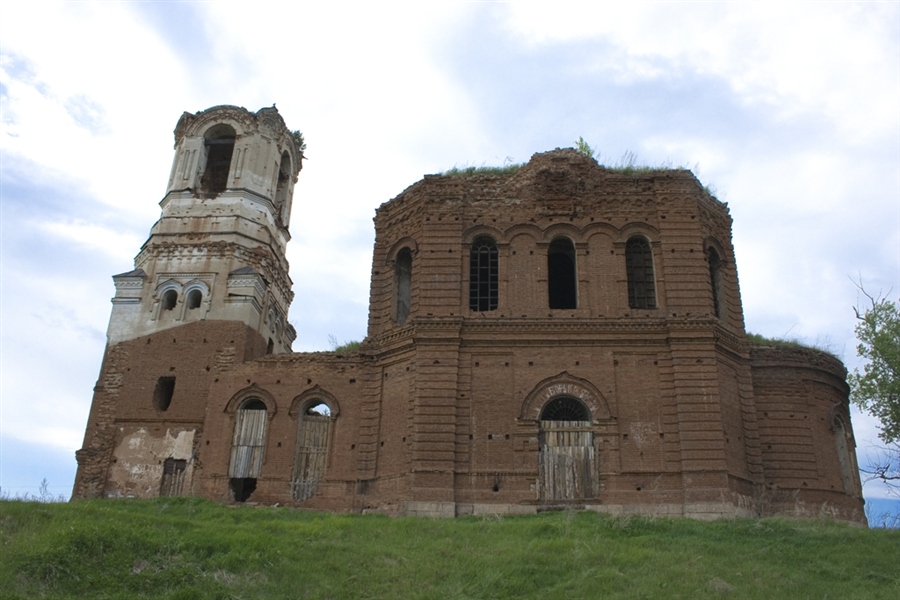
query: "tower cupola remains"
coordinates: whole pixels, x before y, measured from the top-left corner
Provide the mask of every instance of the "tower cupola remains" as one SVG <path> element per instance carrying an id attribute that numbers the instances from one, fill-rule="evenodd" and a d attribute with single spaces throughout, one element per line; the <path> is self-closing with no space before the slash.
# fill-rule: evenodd
<path id="1" fill-rule="evenodd" d="M 286 257 L 293 195 L 304 151 L 273 106 L 252 113 L 240 107 L 220 106 L 181 117 L 175 131 L 175 156 L 158 220 L 129 272 L 117 275 L 107 345 L 85 435 L 73 497 L 196 495 L 224 502 L 259 502 L 329 510 L 415 515 L 526 514 L 553 507 L 701 518 L 766 515 L 823 516 L 865 523 L 844 367 L 838 359 L 816 349 L 753 343 L 746 335 L 729 210 L 686 169 L 615 170 L 569 148 L 536 154 L 519 168 L 427 175 L 376 210 L 367 335 L 357 351 L 292 353 L 294 331 L 285 318 L 293 296 Z"/>
<path id="2" fill-rule="evenodd" d="M 266 338 L 273 353 L 289 352 L 296 333 L 286 319 L 293 295 L 286 257 L 294 185 L 302 165 L 302 150 L 275 108 L 265 108 L 253 113 L 239 107 L 219 106 L 195 114 L 183 113 L 175 130 L 175 156 L 165 195 L 161 203 L 161 216 L 135 260 L 135 270 L 115 276 L 116 294 L 109 330 L 110 343 L 120 342 L 196 320 L 226 320 L 243 322 Z"/>

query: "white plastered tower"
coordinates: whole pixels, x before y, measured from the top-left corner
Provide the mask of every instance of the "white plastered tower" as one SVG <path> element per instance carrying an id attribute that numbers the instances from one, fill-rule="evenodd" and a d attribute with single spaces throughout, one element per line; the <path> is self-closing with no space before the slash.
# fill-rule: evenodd
<path id="1" fill-rule="evenodd" d="M 175 129 L 175 156 L 165 195 L 160 203 L 162 214 L 136 258 L 134 270 L 113 277 L 116 289 L 108 332 L 108 343 L 112 345 L 197 320 L 240 321 L 259 332 L 268 342 L 268 353 L 289 352 L 296 333 L 286 319 L 293 294 L 285 252 L 288 240 L 293 188 L 302 165 L 302 149 L 274 106 L 254 113 L 236 106 L 217 106 L 195 114 L 183 113 Z"/>

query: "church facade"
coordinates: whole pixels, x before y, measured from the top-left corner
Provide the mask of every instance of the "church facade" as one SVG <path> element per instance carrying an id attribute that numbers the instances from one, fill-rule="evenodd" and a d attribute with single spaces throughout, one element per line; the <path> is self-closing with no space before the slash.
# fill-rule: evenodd
<path id="1" fill-rule="evenodd" d="M 257 111 L 221 106 L 181 117 L 175 131 L 175 157 L 159 219 L 129 272 L 116 276 L 107 346 L 79 460 L 73 498 L 196 495 L 224 502 L 259 502 L 329 510 L 414 515 L 525 514 L 568 506 L 612 513 L 705 517 L 769 515 L 818 516 L 865 522 L 843 364 L 828 353 L 797 346 L 751 344 L 745 332 L 728 209 L 685 170 L 610 170 L 570 148 L 535 155 L 520 168 L 428 175 L 376 210 L 368 332 L 358 351 L 291 353 L 295 332 L 286 317 L 293 296 L 286 257 L 294 184 L 302 166 L 302 148 L 274 107 Z"/>

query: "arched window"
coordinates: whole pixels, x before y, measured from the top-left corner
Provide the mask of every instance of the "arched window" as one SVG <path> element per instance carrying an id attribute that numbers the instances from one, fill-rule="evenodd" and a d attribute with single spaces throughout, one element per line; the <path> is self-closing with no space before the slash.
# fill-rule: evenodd
<path id="1" fill-rule="evenodd" d="M 635 236 L 628 239 L 626 243 L 626 265 L 628 288 L 629 307 L 637 309 L 651 309 L 656 308 L 656 299 L 652 252 L 648 240 L 639 236 Z"/>
<path id="2" fill-rule="evenodd" d="M 548 249 L 548 286 L 549 308 L 554 309 L 572 309 L 577 308 L 577 288 L 575 251 L 574 244 L 568 238 L 558 237 L 551 242 Z"/>
<path id="3" fill-rule="evenodd" d="M 395 309 L 394 313 L 395 321 L 399 324 L 404 324 L 410 313 L 411 297 L 412 252 L 407 248 L 403 248 L 398 252 L 395 263 Z"/>
<path id="4" fill-rule="evenodd" d="M 319 483 L 323 479 L 325 471 L 330 430 L 331 411 L 326 403 L 314 399 L 300 415 L 298 421 L 297 441 L 292 482 L 292 497 L 299 502 L 311 497 L 316 493 Z"/>
<path id="5" fill-rule="evenodd" d="M 209 129 L 204 136 L 204 141 L 206 153 L 206 166 L 200 182 L 201 192 L 206 198 L 213 198 L 226 190 L 236 135 L 234 128 L 226 124 L 219 124 Z"/>
<path id="6" fill-rule="evenodd" d="M 498 305 L 498 252 L 496 244 L 492 238 L 486 236 L 482 236 L 475 239 L 471 247 L 470 260 L 470 283 L 469 306 L 472 311 L 491 311 L 497 309 Z"/>
<path id="7" fill-rule="evenodd" d="M 569 396 L 561 396 L 553 399 L 545 405 L 540 414 L 539 442 L 540 446 L 539 465 L 539 499 L 546 501 L 573 500 L 598 497 L 597 465 L 590 411 L 579 399 Z"/>
<path id="8" fill-rule="evenodd" d="M 231 488 L 235 502 L 245 502 L 256 488 L 256 480 L 260 476 L 263 461 L 267 422 L 267 411 L 265 403 L 257 398 L 249 398 L 241 404 L 236 415 L 229 473 Z"/>
<path id="9" fill-rule="evenodd" d="M 197 289 L 194 289 L 187 293 L 186 300 L 187 310 L 193 310 L 199 308 L 201 304 L 203 295 L 201 290 Z"/>
<path id="10" fill-rule="evenodd" d="M 721 261 L 717 252 L 714 248 L 710 247 L 708 251 L 708 259 L 714 311 L 715 317 L 720 318 L 722 313 L 721 306 L 721 301 L 722 297 L 721 290 Z"/>
<path id="11" fill-rule="evenodd" d="M 172 311 L 175 307 L 177 302 L 178 294 L 176 290 L 172 290 L 170 289 L 165 292 L 162 297 L 161 301 L 162 309 L 166 311 Z"/>

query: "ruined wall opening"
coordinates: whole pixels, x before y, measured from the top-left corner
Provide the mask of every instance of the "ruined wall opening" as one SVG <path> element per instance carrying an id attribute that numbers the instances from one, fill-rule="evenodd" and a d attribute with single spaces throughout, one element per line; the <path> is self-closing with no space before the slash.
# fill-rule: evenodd
<path id="1" fill-rule="evenodd" d="M 563 237 L 557 237 L 550 243 L 547 256 L 548 262 L 548 285 L 549 309 L 572 309 L 577 308 L 577 286 L 575 248 L 571 240 Z"/>
<path id="2" fill-rule="evenodd" d="M 249 398 L 241 404 L 236 415 L 230 466 L 229 470 L 230 484 L 234 502 L 245 502 L 256 488 L 256 480 L 260 475 L 263 462 L 267 423 L 267 409 L 265 403 L 257 398 Z"/>
<path id="3" fill-rule="evenodd" d="M 721 301 L 722 297 L 721 288 L 721 260 L 717 251 L 713 248 L 709 248 L 708 253 L 708 260 L 714 312 L 715 317 L 720 318 L 722 314 L 722 310 Z"/>
<path id="4" fill-rule="evenodd" d="M 633 236 L 627 240 L 625 253 L 628 288 L 629 307 L 636 309 L 656 309 L 655 279 L 654 275 L 652 251 L 649 241 L 645 238 L 640 236 Z"/>
<path id="5" fill-rule="evenodd" d="M 483 312 L 498 309 L 498 250 L 495 241 L 487 236 L 480 236 L 473 242 L 470 253 L 469 290 L 469 305 L 471 310 Z"/>
<path id="6" fill-rule="evenodd" d="M 174 394 L 175 380 L 174 376 L 159 377 L 155 386 L 153 396 L 153 404 L 155 409 L 160 412 L 164 412 L 168 410 Z"/>
<path id="7" fill-rule="evenodd" d="M 833 422 L 833 427 L 842 482 L 844 491 L 849 494 L 854 494 L 857 492 L 855 482 L 853 475 L 853 467 L 850 455 L 848 437 L 842 419 L 836 417 Z"/>
<path id="8" fill-rule="evenodd" d="M 168 458 L 164 461 L 163 470 L 159 496 L 181 496 L 183 491 L 183 486 L 187 462 L 188 461 L 181 459 Z"/>
<path id="9" fill-rule="evenodd" d="M 315 495 L 320 482 L 324 478 L 330 434 L 331 410 L 329 406 L 320 400 L 312 400 L 300 414 L 298 421 L 297 438 L 291 487 L 293 499 L 300 502 Z"/>
<path id="10" fill-rule="evenodd" d="M 562 396 L 550 400 L 541 411 L 539 423 L 539 500 L 547 502 L 574 500 L 598 497 L 597 465 L 590 412 L 586 405 L 576 398 L 568 396 Z"/>
<path id="11" fill-rule="evenodd" d="M 228 178 L 236 136 L 234 128 L 226 124 L 218 124 L 207 131 L 204 137 L 204 142 L 206 153 L 206 166 L 200 182 L 200 192 L 203 197 L 212 198 L 227 190 Z"/>
<path id="12" fill-rule="evenodd" d="M 409 248 L 403 248 L 398 252 L 395 263 L 395 287 L 394 320 L 399 324 L 404 324 L 410 313 L 411 302 L 412 272 L 412 254 Z"/>

